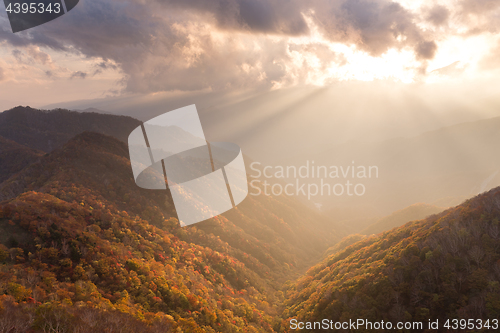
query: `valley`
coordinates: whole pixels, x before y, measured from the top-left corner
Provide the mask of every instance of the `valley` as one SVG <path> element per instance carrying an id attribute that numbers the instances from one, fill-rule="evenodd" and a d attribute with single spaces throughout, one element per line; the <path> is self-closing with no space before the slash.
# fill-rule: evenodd
<path id="1" fill-rule="evenodd" d="M 499 293 L 500 265 L 500 190 L 495 188 L 456 205 L 452 199 L 443 198 L 434 204 L 416 203 L 378 219 L 373 218 L 362 228 L 350 225 L 340 215 L 319 211 L 298 197 L 282 195 L 250 195 L 238 207 L 212 219 L 184 228 L 180 228 L 171 198 L 163 191 L 137 188 L 131 172 L 126 139 L 129 128 L 138 125 L 133 118 L 59 110 L 50 112 L 26 108 L 17 108 L 0 114 L 0 137 L 0 157 L 3 180 L 0 184 L 0 328 L 9 327 L 21 332 L 112 332 L 292 332 L 293 323 L 327 320 L 337 322 L 360 318 L 373 321 L 407 322 L 453 318 L 496 318 L 500 313 Z"/>

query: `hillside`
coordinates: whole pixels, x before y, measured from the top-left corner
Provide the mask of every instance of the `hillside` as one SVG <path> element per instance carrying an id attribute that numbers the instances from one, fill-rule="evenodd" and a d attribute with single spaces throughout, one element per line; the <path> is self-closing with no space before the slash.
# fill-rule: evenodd
<path id="1" fill-rule="evenodd" d="M 138 188 L 133 181 L 126 145 L 114 138 L 96 133 L 85 132 L 72 139 L 62 147 L 44 156 L 0 185 L 0 228 L 10 237 L 3 237 L 0 259 L 4 263 L 0 278 L 4 310 L 14 315 L 0 317 L 29 323 L 32 328 L 49 329 L 47 325 L 62 325 L 69 330 L 79 329 L 84 332 L 104 331 L 126 322 L 131 332 L 163 330 L 167 332 L 178 328 L 185 332 L 201 332 L 272 331 L 279 327 L 279 310 L 283 297 L 279 289 L 285 280 L 292 279 L 317 260 L 328 246 L 334 243 L 337 237 L 323 218 L 290 198 L 249 197 L 235 209 L 213 219 L 185 228 L 179 227 L 172 202 L 164 191 L 151 191 Z"/>
<path id="2" fill-rule="evenodd" d="M 286 292 L 286 309 L 283 315 L 286 319 L 281 326 L 288 327 L 291 319 L 302 321 L 319 321 L 326 318 L 335 322 L 361 318 L 374 322 L 420 321 L 424 322 L 438 320 L 443 326 L 447 319 L 497 319 L 500 314 L 499 290 L 500 268 L 500 187 L 466 201 L 461 205 L 423 220 L 413 222 L 376 236 L 368 237 L 330 256 L 312 268 Z M 447 331 L 442 325 L 438 331 Z"/>
<path id="3" fill-rule="evenodd" d="M 444 210 L 444 208 L 428 204 L 422 203 L 417 203 L 403 209 L 395 212 L 390 215 L 378 220 L 378 221 L 363 230 L 361 233 L 366 235 L 377 234 L 381 232 L 389 230 L 393 228 L 401 226 L 405 224 L 410 221 L 418 220 L 423 219 L 433 214 L 436 214 Z"/>
<path id="4" fill-rule="evenodd" d="M 7 179 L 14 174 L 20 171 L 25 167 L 36 161 L 39 157 L 43 155 L 43 152 L 33 149 L 27 147 L 10 140 L 4 138 L 0 136 L 0 183 Z"/>
<path id="5" fill-rule="evenodd" d="M 87 131 L 91 131 L 108 135 L 115 137 L 121 141 L 126 142 L 129 134 L 134 129 L 142 123 L 131 117 L 102 114 L 91 112 L 79 112 L 60 109 L 49 111 L 39 110 L 28 107 L 17 106 L 17 107 L 0 113 L 0 136 L 37 150 L 48 152 L 60 147 L 76 135 Z"/>
<path id="6" fill-rule="evenodd" d="M 323 257 L 327 257 L 338 252 L 343 250 L 349 246 L 366 238 L 367 237 L 366 235 L 358 234 L 351 234 L 341 239 L 339 242 L 332 246 L 327 249 Z"/>
<path id="7" fill-rule="evenodd" d="M 312 150 L 295 157 L 284 158 L 280 165 L 305 165 L 306 161 L 314 161 L 316 166 L 376 166 L 378 170 L 378 177 L 367 178 L 347 177 L 353 183 L 362 183 L 366 188 L 366 193 L 362 196 L 316 196 L 316 200 L 330 216 L 335 217 L 344 226 L 351 227 L 350 231 L 359 232 L 378 220 L 395 212 L 416 203 L 423 202 L 442 207 L 456 206 L 468 198 L 500 185 L 500 155 L 494 153 L 500 150 L 500 117 L 488 119 L 441 128 L 411 137 L 402 137 L 378 142 L 351 141 L 333 146 L 320 152 Z M 332 184 L 346 182 L 341 179 L 324 179 Z M 311 178 L 312 183 L 320 180 Z"/>

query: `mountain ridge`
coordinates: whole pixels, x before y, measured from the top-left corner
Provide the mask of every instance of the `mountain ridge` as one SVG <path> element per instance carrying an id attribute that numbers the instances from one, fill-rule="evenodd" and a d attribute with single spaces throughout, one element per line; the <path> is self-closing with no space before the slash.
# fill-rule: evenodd
<path id="1" fill-rule="evenodd" d="M 146 190 L 136 187 L 132 174 L 126 145 L 115 138 L 94 132 L 83 132 L 1 184 L 0 229 L 11 234 L 0 246 L 0 261 L 11 270 L 0 276 L 0 293 L 7 295 L 0 299 L 3 305 L 21 318 L 32 318 L 31 325 L 61 324 L 53 314 L 61 313 L 68 328 L 82 327 L 86 333 L 94 331 L 77 308 L 102 319 L 101 307 L 114 315 L 121 311 L 120 319 L 145 332 L 158 323 L 162 326 L 189 332 L 235 332 L 244 327 L 249 331 L 276 331 L 282 295 L 279 290 L 284 280 L 300 275 L 335 239 L 334 231 L 328 231 L 329 225 L 319 216 L 291 198 L 249 197 L 236 208 L 222 215 L 188 227 L 180 228 L 173 205 L 166 192 Z M 28 317 L 31 302 L 37 303 L 37 313 Z M 98 324 L 102 331 L 112 324 L 103 319 Z"/>
<path id="2" fill-rule="evenodd" d="M 127 141 L 128 136 L 131 131 L 141 124 L 139 120 L 126 116 L 120 116 L 109 114 L 100 114 L 92 112 L 79 112 L 61 109 L 49 110 L 40 110 L 29 107 L 18 106 L 12 109 L 4 111 L 0 114 L 0 135 L 11 140 L 27 146 L 31 148 L 49 152 L 61 146 L 74 136 L 85 131 L 93 131 L 113 136 L 123 142 Z"/>
<path id="3" fill-rule="evenodd" d="M 361 231 L 361 234 L 367 235 L 376 234 L 398 227 L 405 224 L 410 221 L 419 220 L 423 219 L 430 215 L 438 213 L 446 209 L 445 208 L 423 203 L 416 203 L 405 208 L 401 210 L 395 212 L 377 221 Z"/>
<path id="4" fill-rule="evenodd" d="M 326 319 L 336 322 L 356 318 L 363 318 L 370 321 L 389 322 L 438 320 L 444 324 L 447 319 L 473 318 L 486 320 L 496 318 L 500 312 L 500 303 L 498 299 L 500 272 L 500 198 L 500 186 L 466 201 L 460 205 L 422 220 L 410 222 L 398 228 L 365 238 L 330 256 L 314 266 L 287 291 L 287 308 L 284 312 L 282 327 L 287 328 L 292 319 L 305 322 Z M 440 331 L 446 330 L 441 326 Z"/>
<path id="5" fill-rule="evenodd" d="M 25 167 L 35 162 L 38 158 L 44 154 L 42 151 L 39 151 L 20 144 L 16 142 L 0 136 L 0 184 L 14 174 L 20 171 Z"/>

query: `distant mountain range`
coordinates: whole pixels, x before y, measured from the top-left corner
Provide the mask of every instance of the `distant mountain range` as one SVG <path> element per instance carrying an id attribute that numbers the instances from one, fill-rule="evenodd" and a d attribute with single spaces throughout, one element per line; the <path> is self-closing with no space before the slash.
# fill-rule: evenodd
<path id="1" fill-rule="evenodd" d="M 408 222 L 416 220 L 420 220 L 429 216 L 429 215 L 436 214 L 444 210 L 445 208 L 427 204 L 421 203 L 417 203 L 406 208 L 395 212 L 390 215 L 379 220 L 375 223 L 364 229 L 361 233 L 365 235 L 369 235 L 376 234 L 404 225 Z"/>
<path id="2" fill-rule="evenodd" d="M 355 232 L 363 229 L 383 217 L 416 203 L 424 203 L 446 207 L 458 205 L 465 199 L 500 185 L 500 140 L 500 117 L 456 125 L 424 133 L 414 137 L 404 137 L 373 143 L 352 142 L 336 146 L 324 151 L 306 153 L 298 157 L 292 157 L 283 160 L 282 165 L 303 165 L 308 161 L 314 161 L 316 166 L 378 166 L 378 177 L 366 178 L 347 177 L 353 184 L 362 183 L 366 189 L 364 196 L 346 196 L 325 195 L 312 198 L 316 202 L 322 204 L 323 209 L 329 215 L 336 218 L 339 224 L 353 227 Z M 346 179 L 324 179 L 332 184 L 345 183 Z M 319 179 L 303 179 L 305 183 L 315 182 L 319 183 Z"/>
<path id="3" fill-rule="evenodd" d="M 119 116 L 102 114 L 90 112 L 79 112 L 60 109 L 49 111 L 44 111 L 20 106 L 0 113 L 0 136 L 31 148 L 47 152 L 49 152 L 61 146 L 76 135 L 87 131 L 91 131 L 112 136 L 126 143 L 129 133 L 142 123 L 137 120 L 126 116 Z"/>

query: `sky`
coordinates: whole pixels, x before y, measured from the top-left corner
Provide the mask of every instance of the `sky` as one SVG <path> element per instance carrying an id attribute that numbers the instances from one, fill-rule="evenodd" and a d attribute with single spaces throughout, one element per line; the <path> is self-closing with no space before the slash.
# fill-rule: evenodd
<path id="1" fill-rule="evenodd" d="M 500 2 L 493 0 L 421 1 L 353 0 L 314 1 L 284 0 L 82 0 L 75 9 L 57 20 L 21 33 L 12 34 L 5 11 L 0 11 L 0 106 L 4 109 L 20 104 L 38 106 L 73 101 L 125 96 L 148 96 L 168 92 L 172 94 L 211 92 L 227 94 L 246 91 L 265 92 L 299 86 L 327 87 L 344 81 L 388 81 L 408 85 L 436 85 L 459 81 L 466 85 L 496 85 L 500 64 Z"/>
<path id="2" fill-rule="evenodd" d="M 300 164 L 308 156 L 320 156 L 334 165 L 339 161 L 331 151 L 341 146 L 345 150 L 362 142 L 377 145 L 385 140 L 415 136 L 447 126 L 500 116 L 500 2 L 496 0 L 440 0 L 436 1 L 392 0 L 82 0 L 67 14 L 51 22 L 16 34 L 12 33 L 5 11 L 0 11 L 0 111 L 20 105 L 49 109 L 59 107 L 74 109 L 96 108 L 104 111 L 132 116 L 145 121 L 165 112 L 196 103 L 207 141 L 230 141 L 240 145 L 245 155 L 264 164 L 279 164 L 288 159 Z M 481 182 L 489 176 L 489 168 L 473 180 Z M 458 143 L 452 150 L 466 155 L 464 145 Z"/>

